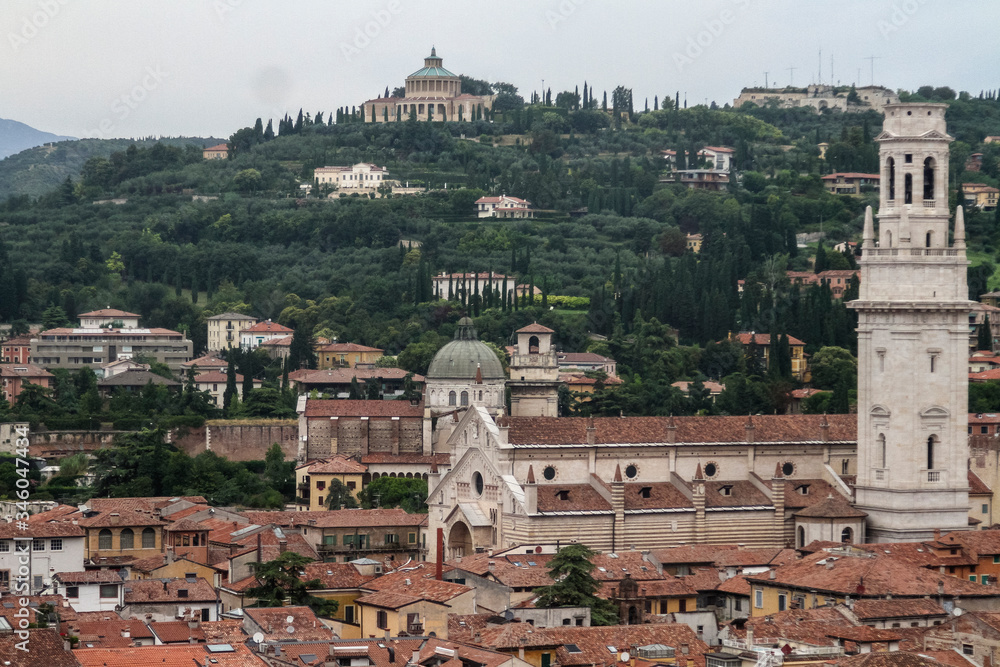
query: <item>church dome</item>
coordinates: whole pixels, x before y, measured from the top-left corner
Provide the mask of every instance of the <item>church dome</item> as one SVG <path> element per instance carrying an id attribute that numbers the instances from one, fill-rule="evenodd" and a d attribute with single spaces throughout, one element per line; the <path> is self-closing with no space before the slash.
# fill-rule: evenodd
<path id="1" fill-rule="evenodd" d="M 478 368 L 484 380 L 506 379 L 501 362 L 491 348 L 479 340 L 472 320 L 464 316 L 459 322 L 453 340 L 440 349 L 431 362 L 425 377 L 429 380 L 435 379 L 475 380 Z"/>

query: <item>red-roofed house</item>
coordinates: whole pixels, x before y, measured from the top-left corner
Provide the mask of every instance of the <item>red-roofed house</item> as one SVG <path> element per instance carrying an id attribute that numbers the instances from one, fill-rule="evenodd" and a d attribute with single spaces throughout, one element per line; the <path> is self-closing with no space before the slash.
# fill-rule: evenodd
<path id="1" fill-rule="evenodd" d="M 240 346 L 245 350 L 252 350 L 261 345 L 264 341 L 279 338 L 283 338 L 294 334 L 294 330 L 267 319 L 240 330 Z"/>
<path id="2" fill-rule="evenodd" d="M 295 522 L 306 541 L 316 549 L 322 559 L 339 560 L 365 557 L 381 562 L 388 560 L 399 562 L 410 560 L 420 561 L 425 557 L 428 539 L 427 534 L 428 514 L 410 514 L 399 508 L 385 509 L 347 509 L 324 512 L 311 512 Z"/>
<path id="3" fill-rule="evenodd" d="M 475 202 L 478 218 L 485 218 L 490 217 L 497 218 L 535 218 L 532 202 L 526 200 L 506 195 L 500 196 L 490 196 L 482 197 Z"/>
<path id="4" fill-rule="evenodd" d="M 24 364 L 30 363 L 30 348 L 31 336 L 24 335 L 9 339 L 2 344 L 2 359 L 0 359 L 3 363 Z"/>
<path id="5" fill-rule="evenodd" d="M 0 364 L 0 380 L 2 380 L 2 397 L 12 405 L 16 404 L 23 388 L 28 385 L 36 385 L 45 388 L 51 388 L 52 374 L 40 367 L 32 364 L 6 364 Z"/>
<path id="6" fill-rule="evenodd" d="M 208 160 L 214 160 L 219 159 L 223 160 L 228 158 L 228 146 L 226 143 L 222 143 L 209 147 L 203 149 L 203 159 Z"/>
<path id="7" fill-rule="evenodd" d="M 98 328 L 112 325 L 122 328 L 138 328 L 141 315 L 126 311 L 110 308 L 86 312 L 79 315 L 80 324 L 82 328 Z"/>
<path id="8" fill-rule="evenodd" d="M 730 338 L 740 343 L 745 349 L 750 348 L 747 353 L 756 356 L 761 362 L 765 369 L 769 368 L 770 362 L 770 351 L 771 335 L 752 332 L 742 332 L 736 334 L 732 334 Z M 788 342 L 791 355 L 792 373 L 795 378 L 801 381 L 805 380 L 807 371 L 807 362 L 804 351 L 805 343 L 793 336 L 788 335 Z"/>
<path id="9" fill-rule="evenodd" d="M 63 596 L 76 611 L 84 612 L 93 611 L 116 611 L 124 602 L 124 581 L 119 573 L 113 570 L 93 570 L 95 571 L 58 572 L 53 576 L 52 587 L 54 592 Z"/>

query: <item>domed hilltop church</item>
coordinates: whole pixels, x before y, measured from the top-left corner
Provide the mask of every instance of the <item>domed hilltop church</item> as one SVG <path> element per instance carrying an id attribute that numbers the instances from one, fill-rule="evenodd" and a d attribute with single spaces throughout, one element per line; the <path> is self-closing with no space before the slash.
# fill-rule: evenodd
<path id="1" fill-rule="evenodd" d="M 882 182 L 877 230 L 871 208 L 865 216 L 860 299 L 851 304 L 859 313 L 858 414 L 584 418 L 557 417 L 549 403 L 558 387 L 549 368 L 554 331 L 533 324 L 517 332 L 518 342 L 507 380 L 476 336 L 471 320 L 462 320 L 454 340 L 437 353 L 427 375 L 425 406 L 436 417 L 433 451 L 449 455 L 450 465 L 439 465 L 428 475 L 429 526 L 438 538 L 428 543 L 428 558 L 437 558 L 438 543 L 446 559 L 519 545 L 531 550 L 579 541 L 603 552 L 705 543 L 769 547 L 802 546 L 816 540 L 841 542 L 929 540 L 936 530 L 969 530 L 977 521 L 970 512 L 969 489 L 984 486 L 970 469 L 967 402 L 968 338 L 965 233 L 961 207 L 951 225 L 947 199 L 949 137 L 945 127 L 945 104 L 892 104 L 886 106 L 883 132 L 879 135 Z M 511 415 L 504 414 L 504 388 L 511 392 Z"/>
<path id="2" fill-rule="evenodd" d="M 432 47 L 430 55 L 424 59 L 424 66 L 407 77 L 405 81 L 405 97 L 384 97 L 366 101 L 362 106 L 364 122 L 391 122 L 404 121 L 413 118 L 419 121 L 466 121 L 481 118 L 484 111 L 491 109 L 495 96 L 479 96 L 462 93 L 462 84 L 459 76 L 443 67 L 443 59 L 437 56 L 436 49 Z"/>

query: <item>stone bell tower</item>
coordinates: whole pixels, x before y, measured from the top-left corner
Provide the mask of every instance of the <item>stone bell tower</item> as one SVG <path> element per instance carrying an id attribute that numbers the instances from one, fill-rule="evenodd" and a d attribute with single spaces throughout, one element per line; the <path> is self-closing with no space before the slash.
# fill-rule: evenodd
<path id="1" fill-rule="evenodd" d="M 554 331 L 542 325 L 534 323 L 516 331 L 517 344 L 509 365 L 510 379 L 507 385 L 510 390 L 512 416 L 535 416 L 554 417 L 558 416 L 558 364 L 556 351 L 552 341 Z"/>
<path id="2" fill-rule="evenodd" d="M 944 531 L 968 529 L 967 361 L 969 350 L 967 267 L 963 210 L 956 210 L 953 238 L 949 240 L 948 177 L 949 136 L 945 128 L 945 104 L 896 104 L 886 106 L 883 130 L 879 137 L 881 174 L 879 220 L 877 237 L 870 206 L 865 216 L 859 299 L 848 304 L 858 312 L 858 468 L 855 505 L 868 514 L 868 540 L 875 542 L 912 541 L 931 537 L 936 527 Z"/>

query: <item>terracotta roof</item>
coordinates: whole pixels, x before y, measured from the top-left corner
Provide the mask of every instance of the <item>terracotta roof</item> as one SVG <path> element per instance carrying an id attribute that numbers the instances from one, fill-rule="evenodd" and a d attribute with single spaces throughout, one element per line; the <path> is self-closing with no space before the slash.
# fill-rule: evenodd
<path id="1" fill-rule="evenodd" d="M 115 317 L 120 317 L 137 318 L 142 317 L 138 314 L 111 308 L 106 308 L 78 314 L 78 318 L 92 318 Z"/>
<path id="2" fill-rule="evenodd" d="M 751 587 L 744 575 L 738 575 L 721 582 L 715 589 L 720 592 L 749 597 L 751 594 Z"/>
<path id="3" fill-rule="evenodd" d="M 86 533 L 81 527 L 68 522 L 58 521 L 29 521 L 27 529 L 19 528 L 16 523 L 0 522 L 0 539 L 9 539 L 21 537 L 34 538 L 69 537 L 83 537 Z"/>
<path id="4" fill-rule="evenodd" d="M 318 352 L 346 353 L 353 352 L 384 352 L 384 350 L 379 348 L 370 347 L 354 343 L 331 343 L 317 348 Z"/>
<path id="5" fill-rule="evenodd" d="M 752 483 L 748 480 L 713 480 L 705 482 L 705 508 L 722 507 L 772 507 L 771 500 Z"/>
<path id="6" fill-rule="evenodd" d="M 588 511 L 589 512 L 611 512 L 611 505 L 600 493 L 589 484 L 544 484 L 538 486 L 537 495 L 537 509 L 539 513 Z"/>
<path id="7" fill-rule="evenodd" d="M 556 331 L 535 322 L 531 324 L 516 330 L 515 333 L 535 333 L 552 334 Z"/>
<path id="8" fill-rule="evenodd" d="M 208 320 L 252 320 L 256 321 L 257 318 L 253 316 L 229 311 L 218 315 L 217 315 L 206 318 Z"/>
<path id="9" fill-rule="evenodd" d="M 18 649 L 16 645 L 24 641 L 15 633 L 0 633 L 0 655 L 9 667 L 37 667 L 41 665 L 48 667 L 76 667 L 80 664 L 74 656 L 75 652 L 71 652 L 64 648 L 63 638 L 52 628 L 30 630 L 30 636 L 29 651 L 23 651 Z"/>
<path id="10" fill-rule="evenodd" d="M 183 578 L 131 580 L 127 582 L 125 592 L 125 604 L 129 605 L 169 603 L 214 601 L 218 598 L 215 590 L 210 583 L 203 578 L 199 577 L 193 582 Z M 187 591 L 185 596 L 180 595 L 179 591 Z"/>
<path id="11" fill-rule="evenodd" d="M 721 551 L 737 549 L 737 545 L 689 545 L 660 549 L 655 549 L 650 552 L 657 560 L 665 566 L 671 565 L 696 564 L 713 565 Z"/>
<path id="12" fill-rule="evenodd" d="M 231 644 L 242 643 L 246 640 L 246 634 L 243 630 L 241 620 L 229 619 L 224 619 L 217 621 L 205 622 L 201 622 L 201 629 L 206 639 L 207 643 L 229 643 Z"/>
<path id="13" fill-rule="evenodd" d="M 593 418 L 595 444 L 659 444 L 668 442 L 668 428 L 673 424 L 676 443 L 746 443 L 748 436 L 746 416 L 686 416 L 682 417 L 615 417 Z M 751 418 L 755 443 L 780 442 L 822 442 L 825 429 L 828 442 L 856 442 L 857 415 L 758 415 Z M 508 441 L 514 446 L 545 445 L 587 445 L 587 427 L 592 419 L 580 417 L 501 417 L 498 423 L 508 426 Z"/>
<path id="14" fill-rule="evenodd" d="M 844 639 L 859 643 L 867 643 L 898 641 L 903 638 L 899 633 L 888 629 L 878 629 L 864 625 L 856 626 L 848 626 L 846 625 L 840 628 L 827 631 L 827 636 L 840 639 Z"/>
<path id="15" fill-rule="evenodd" d="M 228 381 L 228 376 L 227 372 L 220 370 L 212 370 L 199 373 L 195 376 L 195 383 L 206 384 L 214 383 L 223 384 Z M 235 380 L 240 385 L 243 381 L 243 375 L 236 373 Z M 254 383 L 259 385 L 262 381 L 254 379 Z"/>
<path id="16" fill-rule="evenodd" d="M 204 149 L 202 150 L 209 151 L 224 151 L 222 150 L 228 151 L 228 146 L 225 142 L 221 144 L 219 144 Z"/>
<path id="17" fill-rule="evenodd" d="M 294 335 L 291 335 L 282 337 L 269 339 L 261 342 L 261 346 L 274 347 L 290 347 L 294 339 Z"/>
<path id="18" fill-rule="evenodd" d="M 427 455 L 412 453 L 388 454 L 390 453 L 369 453 L 361 456 L 361 462 L 365 464 L 421 464 L 428 465 L 435 464 L 440 466 L 450 464 L 450 454 L 444 453 Z"/>
<path id="19" fill-rule="evenodd" d="M 182 368 L 187 369 L 196 366 L 200 368 L 227 368 L 229 363 L 212 355 L 207 355 L 188 362 L 181 363 Z"/>
<path id="20" fill-rule="evenodd" d="M 947 543 L 957 543 L 972 549 L 980 556 L 987 556 L 1000 555 L 1000 530 L 981 530 L 979 531 L 960 531 L 946 534 L 941 541 Z"/>
<path id="21" fill-rule="evenodd" d="M 289 328 L 267 319 L 266 321 L 259 322 L 241 330 L 241 333 L 280 333 L 291 334 L 295 332 Z"/>
<path id="22" fill-rule="evenodd" d="M 190 627 L 187 621 L 169 621 L 167 622 L 158 622 L 150 623 L 149 628 L 163 644 L 190 643 L 205 643 L 205 636 L 200 627 Z"/>
<path id="23" fill-rule="evenodd" d="M 752 585 L 756 583 L 769 586 L 786 586 L 853 596 L 857 598 L 893 596 L 898 597 L 924 597 L 938 594 L 939 585 L 943 587 L 945 595 L 968 597 L 994 597 L 1000 595 L 997 588 L 943 575 L 893 556 L 854 549 L 841 549 L 815 553 L 776 569 L 774 580 L 761 574 L 748 577 Z M 878 545 L 895 547 L 898 545 Z"/>
<path id="24" fill-rule="evenodd" d="M 432 568 L 428 564 L 420 563 L 414 566 L 403 568 L 368 581 L 363 585 L 363 589 L 373 591 L 389 592 L 406 596 L 411 596 L 435 602 L 444 603 L 471 590 L 470 587 L 452 582 L 435 579 Z"/>
<path id="25" fill-rule="evenodd" d="M 110 508 L 106 510 L 91 510 L 98 512 L 95 516 L 88 517 L 81 513 L 78 518 L 73 514 L 73 518 L 78 521 L 78 525 L 90 528 L 96 528 L 116 526 L 121 527 L 134 527 L 138 526 L 147 527 L 161 526 L 167 523 L 150 511 L 137 508 L 133 509 L 124 504 L 120 509 Z"/>
<path id="26" fill-rule="evenodd" d="M 321 370 L 302 370 L 289 374 L 289 379 L 302 384 L 347 384 L 356 378 L 360 383 L 370 379 L 393 380 L 401 380 L 410 373 L 405 370 L 391 367 L 379 368 L 353 368 L 336 368 Z M 424 382 L 425 378 L 421 375 L 413 374 L 413 382 Z M 387 401 L 403 403 L 409 405 L 404 401 Z"/>
<path id="27" fill-rule="evenodd" d="M 408 401 L 382 400 L 336 400 L 310 399 L 306 401 L 305 417 L 326 417 L 335 416 L 352 417 L 357 416 L 380 417 L 423 417 L 423 406 L 412 406 Z"/>
<path id="28" fill-rule="evenodd" d="M 376 575 L 364 575 L 360 573 L 356 566 L 350 563 L 334 563 L 310 563 L 305 566 L 303 578 L 307 580 L 319 579 L 324 589 L 351 589 L 356 588 L 373 579 Z"/>
<path id="29" fill-rule="evenodd" d="M 131 369 L 109 377 L 100 379 L 97 383 L 99 387 L 116 386 L 144 386 L 151 383 L 155 385 L 162 385 L 170 387 L 179 387 L 182 383 L 176 380 L 166 378 L 158 374 L 145 370 Z"/>
<path id="30" fill-rule="evenodd" d="M 560 352 L 558 355 L 558 362 L 561 364 L 586 363 L 592 364 L 603 363 L 614 363 L 616 360 L 595 353 L 587 352 L 580 353 L 566 352 Z"/>
<path id="31" fill-rule="evenodd" d="M 193 667 L 209 664 L 213 667 L 265 667 L 267 663 L 257 656 L 244 644 L 228 644 L 224 651 L 210 651 L 208 644 L 176 644 L 170 645 L 103 649 L 99 648 L 74 650 L 73 655 L 82 667 L 134 667 L 138 665 L 154 665 L 158 667 Z"/>
<path id="32" fill-rule="evenodd" d="M 765 346 L 770 345 L 770 334 L 749 332 L 743 332 L 733 335 L 733 338 L 743 345 L 749 345 L 752 339 L 758 345 Z M 793 336 L 788 335 L 788 341 L 790 346 L 804 346 L 805 343 Z"/>
<path id="33" fill-rule="evenodd" d="M 323 640 L 332 639 L 336 637 L 335 633 L 322 623 L 310 607 L 306 606 L 284 606 L 271 608 L 259 608 L 247 607 L 243 609 L 245 617 L 261 628 L 267 641 L 279 641 L 288 639 L 300 641 Z M 289 626 L 293 628 L 292 632 L 287 631 Z"/>
<path id="34" fill-rule="evenodd" d="M 778 548 L 743 549 L 738 548 L 718 552 L 714 562 L 717 567 L 743 567 L 762 566 L 771 564 L 782 551 L 782 549 Z"/>
<path id="35" fill-rule="evenodd" d="M 39 378 L 49 378 L 54 377 L 51 373 L 36 365 L 30 364 L 5 363 L 0 365 L 0 375 L 8 377 Z"/>
<path id="36" fill-rule="evenodd" d="M 895 599 L 891 600 L 864 599 L 855 601 L 852 611 L 859 620 L 865 621 L 873 619 L 883 619 L 928 616 L 947 616 L 947 612 L 937 603 L 931 600 L 912 599 L 904 600 Z"/>
<path id="37" fill-rule="evenodd" d="M 79 637 L 81 647 L 88 648 L 108 648 L 133 646 L 136 639 L 152 639 L 153 635 L 148 626 L 139 619 L 122 619 L 116 615 L 112 618 L 101 620 L 91 620 L 70 624 L 69 631 Z"/>
<path id="38" fill-rule="evenodd" d="M 293 518 L 293 524 L 319 528 L 337 528 L 361 526 L 366 527 L 417 526 L 426 526 L 428 521 L 428 514 L 410 514 L 399 508 L 387 509 L 348 509 L 309 513 L 313 516 Z M 301 512 L 292 513 L 298 515 L 305 514 Z"/>
<path id="39" fill-rule="evenodd" d="M 838 667 L 941 667 L 944 663 L 919 653 L 905 651 L 882 652 L 859 654 L 841 659 L 836 663 Z"/>
<path id="40" fill-rule="evenodd" d="M 423 598 L 419 595 L 412 595 L 404 593 L 388 590 L 386 591 L 378 591 L 358 597 L 355 601 L 357 604 L 366 605 L 388 609 L 397 609 L 420 602 Z"/>
<path id="41" fill-rule="evenodd" d="M 976 473 L 969 469 L 968 474 L 968 480 L 970 488 L 969 493 L 972 495 L 992 495 L 992 490 L 982 480 Z"/>
<path id="42" fill-rule="evenodd" d="M 309 474 L 360 474 L 367 471 L 367 466 L 361 464 L 345 456 L 335 456 L 329 459 L 308 462 L 297 467 L 297 469 L 305 468 Z"/>
<path id="43" fill-rule="evenodd" d="M 844 497 L 838 494 L 831 493 L 828 497 L 823 500 L 795 513 L 795 517 L 818 518 L 829 518 L 836 519 L 861 518 L 868 517 L 867 513 L 852 507 Z"/>
<path id="44" fill-rule="evenodd" d="M 116 570 L 91 570 L 87 571 L 65 572 L 56 573 L 54 577 L 64 584 L 83 584 L 106 583 L 114 583 L 118 584 L 123 583 L 123 579 Z"/>
<path id="45" fill-rule="evenodd" d="M 675 486 L 668 482 L 652 482 L 648 483 L 628 483 L 624 485 L 625 490 L 624 501 L 626 510 L 643 509 L 688 508 L 693 508 L 692 502 Z"/>

